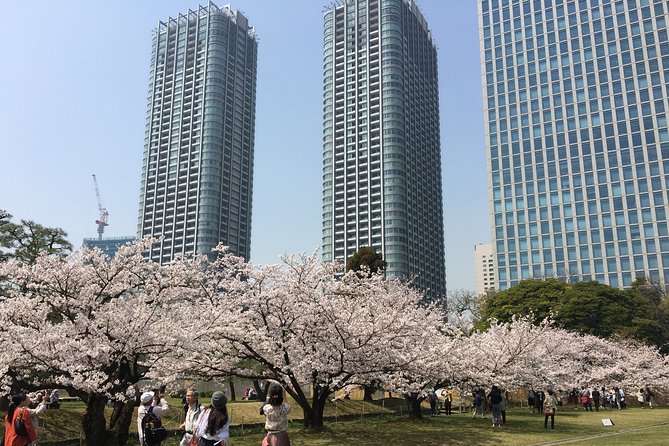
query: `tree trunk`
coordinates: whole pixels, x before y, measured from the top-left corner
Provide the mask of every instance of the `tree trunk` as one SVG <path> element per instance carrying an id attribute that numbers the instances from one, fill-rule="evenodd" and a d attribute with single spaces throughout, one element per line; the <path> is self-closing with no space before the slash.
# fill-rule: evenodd
<path id="1" fill-rule="evenodd" d="M 311 405 L 302 406 L 304 417 L 304 425 L 305 427 L 315 431 L 319 431 L 323 429 L 323 414 L 328 395 L 330 394 L 329 388 L 320 388 L 314 385 L 312 389 L 313 395 Z"/>
<path id="2" fill-rule="evenodd" d="M 229 383 L 230 393 L 230 401 L 236 401 L 236 395 L 234 385 L 234 383 L 232 379 L 231 379 L 227 382 Z"/>
<path id="3" fill-rule="evenodd" d="M 114 404 L 114 409 L 110 421 L 110 429 L 114 431 L 120 445 L 125 445 L 129 438 L 129 431 L 133 413 L 136 406 L 134 400 L 123 402 L 117 400 Z"/>
<path id="4" fill-rule="evenodd" d="M 258 395 L 258 400 L 262 402 L 266 401 L 267 395 L 268 385 L 261 386 L 259 380 L 255 379 L 253 380 L 252 380 L 254 388 L 256 391 Z"/>
<path id="5" fill-rule="evenodd" d="M 404 395 L 407 406 L 409 418 L 418 419 L 422 419 L 422 411 L 421 404 L 424 398 L 421 398 L 416 394 L 405 395 Z"/>
<path id="6" fill-rule="evenodd" d="M 373 397 L 372 396 L 375 390 L 375 388 L 371 386 L 365 384 L 364 389 L 363 400 L 368 402 L 372 402 L 373 401 Z"/>
<path id="7" fill-rule="evenodd" d="M 104 411 L 107 400 L 106 395 L 95 393 L 90 393 L 86 405 L 86 411 L 82 420 L 82 425 L 86 440 L 87 446 L 118 446 L 118 441 L 113 431 L 106 430 L 106 423 Z"/>

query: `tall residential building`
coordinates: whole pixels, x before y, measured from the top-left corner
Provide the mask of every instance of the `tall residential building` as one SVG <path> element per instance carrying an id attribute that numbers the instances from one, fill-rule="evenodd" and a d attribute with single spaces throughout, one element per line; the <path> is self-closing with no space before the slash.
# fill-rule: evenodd
<path id="1" fill-rule="evenodd" d="M 669 133 L 667 126 L 669 67 L 669 46 L 667 26 L 668 1 L 662 0 L 479 0 L 479 12 L 492 230 L 500 290 L 505 289 L 526 278 L 557 277 L 569 280 L 595 280 L 617 287 L 628 287 L 637 276 L 645 276 L 657 281 L 669 281 L 669 232 L 667 224 L 667 191 L 669 184 Z"/>
<path id="2" fill-rule="evenodd" d="M 445 296 L 445 277 L 438 94 L 437 53 L 428 24 L 412 0 L 340 0 L 324 13 L 323 182 L 323 257 L 324 261 L 348 259 L 360 246 L 370 246 L 382 253 L 387 263 L 386 275 L 390 277 L 414 277 L 416 286 L 428 291 L 427 296 L 433 299 Z"/>
<path id="3" fill-rule="evenodd" d="M 160 23 L 154 31 L 152 50 L 138 228 L 139 236 L 164 237 L 153 249 L 150 256 L 155 261 L 166 263 L 176 256 L 210 252 L 220 241 L 229 246 L 232 252 L 248 259 L 250 254 L 251 212 L 256 90 L 257 39 L 244 14 L 210 3 Z"/>
<path id="4" fill-rule="evenodd" d="M 496 290 L 494 257 L 491 243 L 487 243 L 485 244 L 477 244 L 474 247 L 476 278 L 476 294 L 480 296 L 484 294 L 488 291 Z"/>

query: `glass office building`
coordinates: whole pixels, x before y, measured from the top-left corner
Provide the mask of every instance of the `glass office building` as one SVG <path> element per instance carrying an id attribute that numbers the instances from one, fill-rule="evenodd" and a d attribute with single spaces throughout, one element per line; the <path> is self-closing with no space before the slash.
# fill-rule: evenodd
<path id="1" fill-rule="evenodd" d="M 138 236 L 164 237 L 153 249 L 150 258 L 161 263 L 168 263 L 175 256 L 210 252 L 220 241 L 229 246 L 232 252 L 248 259 L 250 254 L 251 210 L 255 119 L 257 39 L 244 14 L 230 10 L 230 6 L 220 7 L 210 3 L 160 23 L 154 31 L 153 39 L 138 227 Z"/>
<path id="2" fill-rule="evenodd" d="M 414 1 L 405 0 L 348 0 L 335 2 L 324 14 L 323 179 L 323 257 L 324 261 L 348 259 L 360 246 L 370 246 L 382 253 L 387 263 L 386 276 L 415 279 L 416 286 L 427 291 L 429 299 L 445 296 L 445 279 L 437 63 L 436 49 L 427 23 Z"/>
<path id="3" fill-rule="evenodd" d="M 108 258 L 111 261 L 120 247 L 135 242 L 136 238 L 132 236 L 126 236 L 124 237 L 115 237 L 93 238 L 84 238 L 83 241 L 82 246 L 92 249 L 95 248 L 99 248 Z"/>
<path id="4" fill-rule="evenodd" d="M 669 233 L 667 225 L 667 191 L 669 180 L 669 134 L 667 126 L 669 66 L 668 3 L 664 0 L 479 0 L 479 14 L 493 244 L 499 289 L 505 289 L 526 278 L 557 277 L 571 281 L 594 280 L 616 287 L 628 287 L 637 276 L 645 276 L 659 282 L 669 281 Z"/>

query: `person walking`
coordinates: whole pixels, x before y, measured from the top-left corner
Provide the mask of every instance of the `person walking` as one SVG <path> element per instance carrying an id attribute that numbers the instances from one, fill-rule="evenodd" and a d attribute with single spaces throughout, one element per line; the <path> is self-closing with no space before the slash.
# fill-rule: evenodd
<path id="1" fill-rule="evenodd" d="M 30 445 L 36 440 L 37 436 L 28 410 L 26 409 L 30 402 L 26 394 L 21 394 L 12 396 L 5 418 L 4 428 L 5 426 L 4 446 L 23 446 Z M 26 432 L 21 432 L 16 429 L 18 420 L 22 420 L 18 422 L 24 426 Z"/>
<path id="2" fill-rule="evenodd" d="M 197 421 L 197 426 L 194 430 L 194 433 L 199 440 L 199 446 L 227 446 L 229 439 L 229 429 L 231 422 L 227 409 L 227 398 L 224 393 L 220 391 L 216 391 L 212 395 L 211 403 L 200 415 Z"/>
<path id="3" fill-rule="evenodd" d="M 197 390 L 191 389 L 187 391 L 185 398 L 186 398 L 187 409 L 184 421 L 179 428 L 185 431 L 184 435 L 180 443 L 180 446 L 188 446 L 189 443 L 194 434 L 194 428 L 195 424 L 198 419 L 201 412 L 201 406 L 198 399 L 199 398 L 199 394 Z"/>
<path id="4" fill-rule="evenodd" d="M 552 388 L 547 390 L 548 395 L 544 401 L 544 409 L 545 419 L 544 426 L 545 430 L 547 427 L 549 416 L 551 420 L 551 429 L 554 429 L 554 421 L 555 413 L 557 409 L 557 400 L 554 395 Z"/>
<path id="5" fill-rule="evenodd" d="M 477 389 L 474 394 L 473 408 L 472 413 L 472 418 L 475 418 L 478 413 L 485 419 L 485 395 L 482 389 Z"/>
<path id="6" fill-rule="evenodd" d="M 260 410 L 260 415 L 266 416 L 265 428 L 267 432 L 263 445 L 272 446 L 290 446 L 290 442 L 287 431 L 288 421 L 287 416 L 290 411 L 290 406 L 284 400 L 284 392 L 282 386 L 275 385 L 270 389 L 266 403 Z"/>
<path id="7" fill-rule="evenodd" d="M 490 392 L 488 396 L 491 405 L 492 419 L 492 427 L 501 427 L 502 422 L 502 418 L 501 407 L 503 400 L 503 396 L 501 390 L 495 385 L 493 385 Z"/>

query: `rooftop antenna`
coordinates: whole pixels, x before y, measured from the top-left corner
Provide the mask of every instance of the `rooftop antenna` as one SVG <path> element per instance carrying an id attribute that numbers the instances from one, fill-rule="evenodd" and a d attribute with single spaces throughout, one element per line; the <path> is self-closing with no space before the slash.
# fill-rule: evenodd
<path id="1" fill-rule="evenodd" d="M 93 178 L 97 200 L 98 203 L 99 217 L 95 222 L 97 225 L 98 240 L 102 240 L 103 235 L 105 226 L 108 226 L 108 211 L 102 205 L 98 185 L 97 180 L 95 174 L 92 175 Z"/>

